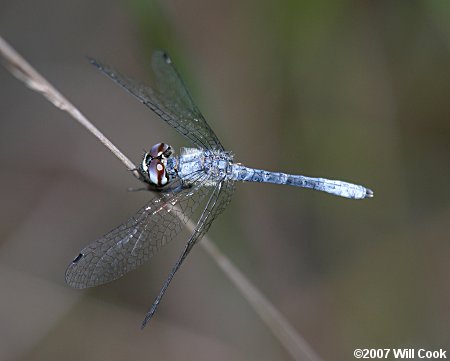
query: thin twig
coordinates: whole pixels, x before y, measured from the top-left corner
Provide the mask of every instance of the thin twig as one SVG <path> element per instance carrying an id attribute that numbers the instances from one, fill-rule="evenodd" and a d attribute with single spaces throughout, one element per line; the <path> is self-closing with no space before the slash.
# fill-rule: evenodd
<path id="1" fill-rule="evenodd" d="M 135 165 L 107 138 L 70 102 L 57 90 L 27 62 L 0 36 L 0 53 L 3 58 L 0 58 L 5 67 L 16 77 L 23 82 L 31 89 L 41 94 L 54 105 L 58 108 L 68 113 L 106 146 L 138 179 L 140 174 L 136 171 Z"/>
<path id="2" fill-rule="evenodd" d="M 292 326 L 286 319 L 259 291 L 231 262 L 210 240 L 204 237 L 201 243 L 208 254 L 215 260 L 219 267 L 226 274 L 247 300 L 275 336 L 283 345 L 293 358 L 295 360 L 301 360 L 320 361 L 321 359 L 296 330 Z"/>
<path id="3" fill-rule="evenodd" d="M 315 353 L 303 338 L 280 313 L 235 266 L 231 262 L 226 256 L 221 253 L 207 237 L 203 237 L 201 243 L 203 247 L 252 306 L 275 336 L 295 360 L 302 361 L 321 361 L 320 357 Z M 139 179 L 139 175 L 134 164 L 110 141 L 70 102 L 60 93 L 43 77 L 34 69 L 0 36 L 0 58 L 7 69 L 16 77 L 23 82 L 30 88 L 40 93 L 48 100 L 58 108 L 67 112 L 97 138 Z M 195 224 L 191 220 L 187 224 L 188 229 L 194 230 Z"/>

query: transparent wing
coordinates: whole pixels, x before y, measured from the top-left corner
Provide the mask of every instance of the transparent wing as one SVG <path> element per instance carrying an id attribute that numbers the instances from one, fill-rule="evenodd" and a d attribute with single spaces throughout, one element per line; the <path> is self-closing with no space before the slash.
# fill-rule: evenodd
<path id="1" fill-rule="evenodd" d="M 189 139 L 198 147 L 206 149 L 214 149 L 223 150 L 223 147 L 215 134 L 209 126 L 192 99 L 181 78 L 173 65 L 171 60 L 167 54 L 161 51 L 154 51 L 152 58 L 152 68 L 155 76 L 156 86 L 154 89 L 120 73 L 112 68 L 93 59 L 89 61 L 106 75 L 124 88 L 157 114 L 167 123 Z"/>
<path id="2" fill-rule="evenodd" d="M 229 203 L 234 192 L 235 187 L 233 181 L 225 181 L 218 183 L 211 195 L 201 216 L 195 228 L 182 253 L 169 274 L 160 291 L 160 292 L 147 313 L 142 323 L 141 327 L 144 328 L 154 315 L 171 281 L 185 259 L 195 244 L 206 234 L 215 218 L 224 210 Z"/>
<path id="3" fill-rule="evenodd" d="M 231 180 L 229 180 L 221 183 L 221 188 L 220 186 L 219 192 L 218 199 L 214 208 L 213 216 L 213 220 L 220 214 L 224 211 L 230 202 L 235 190 L 235 182 Z"/>
<path id="4" fill-rule="evenodd" d="M 235 189 L 234 181 L 223 181 L 217 185 L 215 191 L 212 195 L 203 213 L 189 242 L 194 244 L 198 242 L 205 235 L 209 229 L 212 223 L 219 214 L 222 213 L 230 202 Z"/>
<path id="5" fill-rule="evenodd" d="M 92 287 L 112 281 L 135 269 L 159 251 L 160 248 L 173 238 L 187 221 L 189 217 L 207 194 L 211 192 L 211 188 L 202 186 L 207 176 L 200 173 L 197 185 L 189 188 L 183 188 L 180 183 L 170 191 L 160 193 L 151 200 L 132 217 L 127 221 L 83 249 L 68 267 L 65 274 L 66 281 L 71 287 L 78 288 Z"/>

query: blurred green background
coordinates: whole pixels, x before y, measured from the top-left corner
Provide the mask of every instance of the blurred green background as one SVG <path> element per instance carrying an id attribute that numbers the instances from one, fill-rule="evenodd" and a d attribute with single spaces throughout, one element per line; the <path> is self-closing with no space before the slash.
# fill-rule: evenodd
<path id="1" fill-rule="evenodd" d="M 148 79 L 151 50 L 164 47 L 171 55 L 208 122 L 238 161 L 253 167 L 346 180 L 365 185 L 376 191 L 373 200 L 351 201 L 311 191 L 273 185 L 239 184 L 232 203 L 211 228 L 209 238 L 250 278 L 324 360 L 352 360 L 354 348 L 450 348 L 450 199 L 449 195 L 450 101 L 450 3 L 446 1 L 175 1 L 112 1 L 0 0 L 0 34 L 90 118 L 129 157 L 138 163 L 143 149 L 163 140 L 178 148 L 189 144 L 155 115 L 90 66 L 84 57 L 89 54 L 141 80 Z M 126 188 L 139 186 L 117 159 L 74 121 L 0 68 L 0 360 L 290 360 L 289 355 L 201 247 L 196 247 L 173 282 L 151 326 L 141 332 L 138 325 L 183 246 L 186 231 L 142 268 L 111 284 L 85 291 L 68 289 L 63 280 L 66 266 L 82 247 L 129 217 L 150 197 L 144 193 L 127 193 Z"/>

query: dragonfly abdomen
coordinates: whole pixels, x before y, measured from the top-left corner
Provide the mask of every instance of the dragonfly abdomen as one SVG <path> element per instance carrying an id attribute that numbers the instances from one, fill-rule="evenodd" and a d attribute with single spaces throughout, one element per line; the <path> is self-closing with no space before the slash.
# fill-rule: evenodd
<path id="1" fill-rule="evenodd" d="M 279 184 L 288 184 L 288 175 L 283 173 L 266 171 L 264 170 L 249 168 L 239 164 L 232 164 L 232 178 L 237 181 L 256 182 L 268 183 Z"/>
<path id="2" fill-rule="evenodd" d="M 258 182 L 277 184 L 282 184 L 312 189 L 329 193 L 338 196 L 354 199 L 359 199 L 368 198 L 373 196 L 373 191 L 362 186 L 342 181 L 325 179 L 326 178 L 313 178 L 300 175 L 294 175 L 276 172 L 272 172 L 263 170 L 250 168 L 237 164 L 232 164 L 232 178 L 237 181 Z"/>

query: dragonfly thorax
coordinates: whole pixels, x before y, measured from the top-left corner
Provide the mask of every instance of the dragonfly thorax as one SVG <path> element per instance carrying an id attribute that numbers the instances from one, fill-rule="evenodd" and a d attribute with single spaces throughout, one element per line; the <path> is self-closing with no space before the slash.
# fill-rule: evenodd
<path id="1" fill-rule="evenodd" d="M 149 152 L 144 154 L 140 167 L 141 174 L 143 174 L 149 183 L 158 187 L 162 187 L 166 185 L 170 182 L 171 178 L 167 168 L 167 160 L 171 157 L 172 153 L 172 147 L 165 143 L 157 143 L 151 148 Z"/>
<path id="2" fill-rule="evenodd" d="M 197 148 L 181 148 L 177 163 L 177 175 L 182 179 L 185 184 L 194 184 L 197 182 L 201 182 L 203 186 L 214 186 L 225 179 L 231 173 L 232 155 L 228 152 L 216 150 L 209 150 Z"/>

